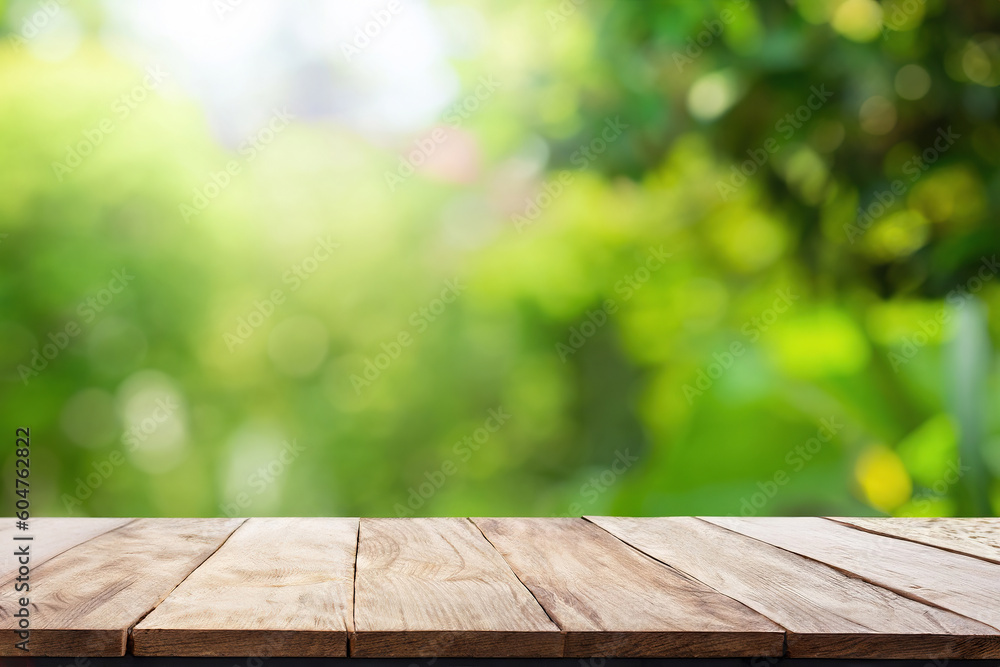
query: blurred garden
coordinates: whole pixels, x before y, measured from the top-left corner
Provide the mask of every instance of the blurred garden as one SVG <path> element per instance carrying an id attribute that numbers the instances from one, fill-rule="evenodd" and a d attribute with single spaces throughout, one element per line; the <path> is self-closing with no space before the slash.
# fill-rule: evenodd
<path id="1" fill-rule="evenodd" d="M 32 512 L 38 516 L 497 515 L 995 515 L 1000 513 L 1000 137 L 1000 3 L 932 0 L 846 0 L 662 2 L 443 0 L 308 1 L 0 0 L 0 407 L 10 439 L 2 486 L 13 499 L 15 427 L 32 429 Z"/>

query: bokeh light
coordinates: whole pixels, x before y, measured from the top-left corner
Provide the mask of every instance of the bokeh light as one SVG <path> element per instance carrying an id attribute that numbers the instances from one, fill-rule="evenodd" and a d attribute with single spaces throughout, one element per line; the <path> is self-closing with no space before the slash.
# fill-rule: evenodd
<path id="1" fill-rule="evenodd" d="M 492 3 L 479 0 L 382 2 L 107 0 L 99 2 L 0 2 L 0 186 L 0 406 L 46 448 L 31 472 L 37 515 L 244 515 L 915 514 L 983 515 L 1000 513 L 1000 265 L 1000 4 L 871 0 L 804 0 L 792 3 Z M 746 502 L 780 470 L 790 481 L 758 508 Z M 793 468 L 788 458 L 807 443 L 816 450 Z M 953 477 L 959 463 L 977 474 Z"/>

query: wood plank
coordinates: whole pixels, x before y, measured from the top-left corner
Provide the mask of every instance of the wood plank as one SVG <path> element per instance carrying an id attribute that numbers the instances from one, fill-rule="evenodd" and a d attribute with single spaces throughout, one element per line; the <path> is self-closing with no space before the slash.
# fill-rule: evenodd
<path id="1" fill-rule="evenodd" d="M 355 587 L 355 631 L 351 639 L 351 656 L 363 657 L 561 657 L 563 636 L 492 546 L 467 518 L 361 519 Z"/>
<path id="2" fill-rule="evenodd" d="M 1000 565 L 925 545 L 861 531 L 823 518 L 763 518 L 707 517 L 707 521 L 832 566 L 910 598 L 941 607 L 983 622 L 995 628 L 1000 628 Z"/>
<path id="3" fill-rule="evenodd" d="M 250 518 L 226 542 L 132 630 L 134 655 L 159 656 L 250 656 L 346 657 L 348 633 L 353 629 L 353 582 L 359 519 L 341 518 Z"/>
<path id="4" fill-rule="evenodd" d="M 579 518 L 479 518 L 473 520 L 566 635 L 565 655 L 571 657 L 606 656 L 633 657 L 715 657 L 782 656 L 784 629 L 737 602 L 631 548 L 597 526 Z"/>
<path id="5" fill-rule="evenodd" d="M 0 524 L 0 545 L 4 545 L 3 550 L 3 559 L 0 565 L 0 580 L 4 580 L 16 573 L 19 565 L 13 549 L 7 549 L 7 545 L 16 544 L 14 537 L 31 536 L 30 545 L 30 567 L 37 567 L 47 560 L 75 546 L 104 533 L 122 526 L 133 520 L 129 518 L 93 518 L 89 517 L 69 518 L 55 518 L 45 517 L 29 519 L 29 530 L 22 531 L 15 528 L 15 518 L 4 518 Z M 30 541 L 17 541 L 23 544 Z"/>
<path id="6" fill-rule="evenodd" d="M 835 569 L 749 537 L 692 517 L 646 518 L 587 517 L 591 521 L 641 551 L 685 573 L 725 595 L 735 599 L 787 628 L 788 656 L 808 658 L 903 659 L 1000 658 L 1000 632 L 982 623 L 903 597 L 884 588 L 848 576 Z"/>
<path id="7" fill-rule="evenodd" d="M 14 648 L 14 641 L 0 642 L 0 655 L 62 656 L 122 656 L 125 652 L 128 631 L 194 569 L 213 553 L 243 520 L 239 519 L 137 519 L 131 523 L 98 536 L 52 558 L 31 571 L 30 608 L 31 615 L 30 654 Z M 20 607 L 11 579 L 0 585 L 0 629 L 10 631 L 17 626 L 13 613 Z"/>
<path id="8" fill-rule="evenodd" d="M 870 532 L 926 544 L 951 551 L 962 553 L 1000 564 L 1000 518 L 841 518 L 837 517 L 832 520 Z"/>

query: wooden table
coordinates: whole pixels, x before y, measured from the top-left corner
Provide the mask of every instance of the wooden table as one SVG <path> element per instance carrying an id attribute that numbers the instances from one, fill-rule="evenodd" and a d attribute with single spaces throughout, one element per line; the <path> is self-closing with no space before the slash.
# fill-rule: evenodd
<path id="1" fill-rule="evenodd" d="M 750 657 L 939 659 L 1000 657 L 1000 519 L 673 518 L 585 518 L 485 518 L 371 519 L 327 518 L 182 519 L 34 519 L 26 532 L 7 519 L 0 528 L 4 544 L 0 590 L 1 656 L 253 656 L 546 658 L 610 656 L 660 658 Z M 30 545 L 29 592 L 15 591 L 20 566 L 13 545 Z M 20 609 L 29 609 L 29 654 L 15 648 Z"/>

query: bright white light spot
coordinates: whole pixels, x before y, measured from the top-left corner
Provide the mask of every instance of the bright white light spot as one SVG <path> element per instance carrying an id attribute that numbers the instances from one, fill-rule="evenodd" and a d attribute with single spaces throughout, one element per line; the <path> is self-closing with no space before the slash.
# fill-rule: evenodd
<path id="1" fill-rule="evenodd" d="M 707 121 L 713 120 L 727 111 L 738 99 L 741 92 L 740 87 L 734 73 L 727 70 L 723 70 L 705 75 L 698 79 L 690 88 L 687 99 L 687 106 L 692 115 L 700 120 Z"/>

